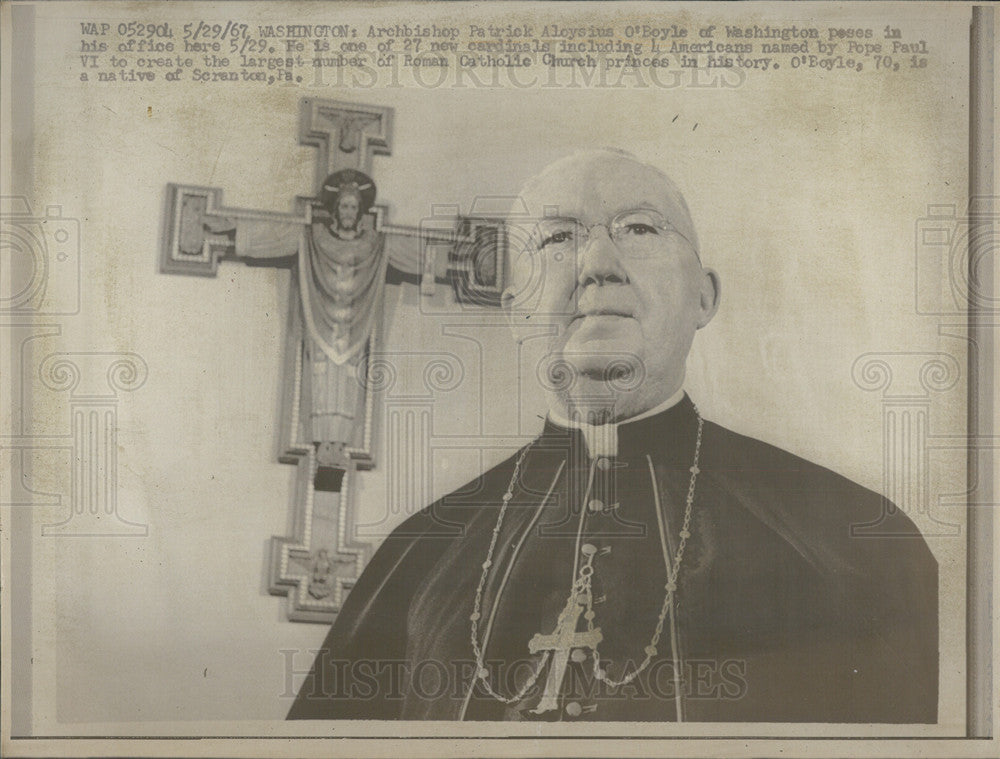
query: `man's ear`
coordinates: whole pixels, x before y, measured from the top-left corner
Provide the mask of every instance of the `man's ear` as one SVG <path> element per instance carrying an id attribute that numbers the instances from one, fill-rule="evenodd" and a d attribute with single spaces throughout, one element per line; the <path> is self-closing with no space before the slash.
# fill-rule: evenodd
<path id="1" fill-rule="evenodd" d="M 721 279 L 716 271 L 707 267 L 703 267 L 700 288 L 699 315 L 697 326 L 699 330 L 711 321 L 718 309 L 721 298 Z"/>

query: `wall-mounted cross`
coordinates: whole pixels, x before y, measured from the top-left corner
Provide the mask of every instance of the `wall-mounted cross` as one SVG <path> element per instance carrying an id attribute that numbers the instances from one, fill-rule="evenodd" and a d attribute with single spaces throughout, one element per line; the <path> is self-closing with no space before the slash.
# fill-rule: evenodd
<path id="1" fill-rule="evenodd" d="M 288 267 L 293 271 L 283 376 L 280 461 L 298 466 L 293 538 L 273 537 L 270 561 L 271 593 L 289 596 L 289 618 L 294 621 L 331 622 L 367 560 L 369 545 L 352 540 L 354 478 L 359 470 L 374 467 L 373 436 L 376 396 L 368 377 L 368 358 L 377 350 L 386 281 L 418 283 L 423 296 L 434 296 L 436 284 L 449 284 L 458 302 L 497 306 L 503 285 L 505 237 L 501 220 L 432 213 L 419 228 L 389 225 L 385 205 L 376 204 L 372 158 L 391 154 L 392 108 L 307 98 L 302 100 L 298 140 L 317 149 L 313 195 L 297 197 L 290 214 L 224 207 L 220 188 L 168 184 L 160 265 L 162 273 L 215 277 L 220 261 L 237 260 L 252 265 Z"/>

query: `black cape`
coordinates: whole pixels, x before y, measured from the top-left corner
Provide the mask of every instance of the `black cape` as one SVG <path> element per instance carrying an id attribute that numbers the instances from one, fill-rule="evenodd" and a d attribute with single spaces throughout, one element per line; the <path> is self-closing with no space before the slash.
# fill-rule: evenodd
<path id="1" fill-rule="evenodd" d="M 520 701 L 514 698 L 541 659 L 527 650 L 532 635 L 552 632 L 568 598 L 580 544 L 594 545 L 593 610 L 603 638 L 597 650 L 610 678 L 620 679 L 645 658 L 663 603 L 667 569 L 654 505 L 659 498 L 671 560 L 677 549 L 691 475 L 698 417 L 688 397 L 658 415 L 618 426 L 618 456 L 592 462 L 580 433 L 548 423 L 526 453 L 493 553 L 482 595 L 479 635 L 491 687 L 512 703 L 497 701 L 478 683 L 469 627 L 474 599 L 517 455 L 406 520 L 383 542 L 346 600 L 288 714 L 294 719 L 572 720 L 934 723 L 938 699 L 937 563 L 911 520 L 884 498 L 828 470 L 772 446 L 705 421 L 690 529 L 675 594 L 673 635 L 667 620 L 651 664 L 627 686 L 612 688 L 594 678 L 591 650 L 576 651 L 562 682 L 558 709 L 535 714 L 547 671 Z"/>

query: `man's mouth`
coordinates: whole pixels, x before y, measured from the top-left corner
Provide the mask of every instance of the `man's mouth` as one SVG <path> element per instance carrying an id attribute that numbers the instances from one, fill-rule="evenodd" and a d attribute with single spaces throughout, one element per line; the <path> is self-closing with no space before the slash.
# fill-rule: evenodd
<path id="1" fill-rule="evenodd" d="M 589 317 L 612 317 L 633 318 L 633 313 L 624 310 L 609 308 L 601 308 L 599 309 L 589 309 L 576 313 L 571 321 L 575 321 Z"/>

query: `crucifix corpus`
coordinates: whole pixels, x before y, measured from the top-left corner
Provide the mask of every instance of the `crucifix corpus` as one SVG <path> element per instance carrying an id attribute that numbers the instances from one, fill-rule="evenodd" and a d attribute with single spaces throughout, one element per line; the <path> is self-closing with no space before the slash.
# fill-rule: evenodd
<path id="1" fill-rule="evenodd" d="M 272 537 L 270 556 L 270 591 L 289 598 L 289 620 L 330 623 L 368 559 L 369 544 L 352 540 L 353 490 L 350 483 L 359 470 L 376 466 L 372 452 L 375 400 L 367 364 L 378 342 L 387 282 L 417 284 L 423 297 L 434 296 L 437 284 L 449 284 L 457 303 L 496 307 L 502 290 L 506 236 L 498 216 L 460 217 L 455 207 L 431 215 L 420 227 L 389 226 L 385 206 L 376 204 L 377 188 L 371 169 L 374 155 L 390 155 L 393 109 L 346 102 L 306 98 L 302 100 L 298 142 L 317 148 L 313 196 L 295 198 L 294 212 L 282 213 L 223 207 L 221 188 L 168 184 L 160 265 L 162 273 L 215 277 L 219 261 L 238 260 L 250 265 L 289 267 L 291 292 L 283 377 L 280 462 L 297 465 L 294 537 Z"/>

